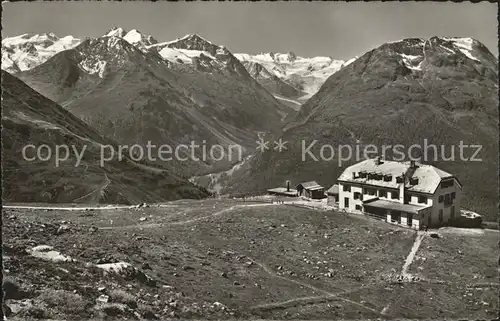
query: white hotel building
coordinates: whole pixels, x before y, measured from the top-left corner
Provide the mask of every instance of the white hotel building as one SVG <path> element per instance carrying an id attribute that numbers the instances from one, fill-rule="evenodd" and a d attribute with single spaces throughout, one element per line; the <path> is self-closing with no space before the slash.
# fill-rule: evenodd
<path id="1" fill-rule="evenodd" d="M 413 162 L 399 162 L 383 160 L 379 157 L 374 159 L 369 159 L 348 167 L 338 178 L 339 190 L 339 208 L 352 212 L 358 212 L 381 218 L 388 222 L 418 229 L 424 226 L 432 227 L 445 225 L 459 215 L 462 186 L 456 177 L 433 166 L 420 164 Z"/>

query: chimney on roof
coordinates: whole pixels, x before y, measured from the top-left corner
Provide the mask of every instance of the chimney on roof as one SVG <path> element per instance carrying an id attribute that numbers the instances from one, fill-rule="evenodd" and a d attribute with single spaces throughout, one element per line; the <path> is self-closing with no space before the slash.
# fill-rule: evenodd
<path id="1" fill-rule="evenodd" d="M 286 182 L 287 186 L 287 192 L 291 191 L 290 190 L 290 181 L 288 181 Z"/>
<path id="2" fill-rule="evenodd" d="M 398 202 L 402 204 L 404 204 L 405 196 L 405 175 L 403 172 L 401 182 L 402 182 L 399 186 L 399 197 Z"/>
<path id="3" fill-rule="evenodd" d="M 352 172 L 352 178 L 355 179 L 356 179 L 356 172 Z"/>
<path id="4" fill-rule="evenodd" d="M 408 169 L 405 174 L 405 184 L 406 184 L 410 183 L 411 185 L 411 180 L 418 167 L 413 159 L 412 161 L 411 159 L 410 164 L 410 165 Z"/>
<path id="5" fill-rule="evenodd" d="M 375 164 L 378 165 L 383 164 L 383 160 L 381 156 L 377 156 L 375 159 Z"/>

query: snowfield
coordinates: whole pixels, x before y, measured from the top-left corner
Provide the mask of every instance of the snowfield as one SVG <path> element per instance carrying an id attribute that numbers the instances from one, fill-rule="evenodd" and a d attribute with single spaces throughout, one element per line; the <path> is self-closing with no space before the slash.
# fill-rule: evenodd
<path id="1" fill-rule="evenodd" d="M 36 35 L 25 34 L 18 36 L 6 38 L 2 40 L 2 69 L 11 72 L 25 71 L 40 65 L 59 52 L 76 47 L 82 40 L 69 36 L 59 38 L 52 33 L 47 34 L 34 34 Z"/>
<path id="2" fill-rule="evenodd" d="M 261 53 L 256 55 L 252 55 L 243 53 L 239 53 L 234 56 L 243 62 L 248 61 L 258 63 L 265 67 L 269 71 L 286 82 L 306 92 L 309 97 L 316 93 L 327 78 L 345 66 L 353 62 L 355 58 L 346 61 L 340 60 L 336 60 L 330 57 L 315 57 L 309 58 L 297 56 L 293 53 Z"/>

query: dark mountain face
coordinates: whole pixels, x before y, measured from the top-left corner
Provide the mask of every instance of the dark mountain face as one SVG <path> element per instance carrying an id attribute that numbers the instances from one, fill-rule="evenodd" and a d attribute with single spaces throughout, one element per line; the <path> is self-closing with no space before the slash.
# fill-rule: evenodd
<path id="1" fill-rule="evenodd" d="M 149 142 L 157 146 L 167 144 L 174 148 L 181 144 L 190 144 L 192 140 L 199 145 L 204 142 L 209 149 L 216 144 L 228 149 L 230 145 L 241 145 L 243 157 L 254 149 L 257 132 L 276 132 L 280 129 L 283 107 L 267 91 L 248 75 L 245 69 L 231 53 L 217 46 L 215 57 L 226 69 L 220 73 L 199 71 L 195 66 L 177 65 L 166 61 L 154 50 L 143 51 L 119 37 L 112 36 L 86 40 L 76 48 L 59 53 L 40 66 L 19 74 L 20 78 L 41 93 L 54 100 L 96 129 L 100 134 L 121 144 L 138 144 L 143 146 Z M 223 167 L 240 159 L 225 158 L 220 161 L 205 157 L 200 161 L 172 162 L 160 164 L 185 175 L 200 172 L 207 172 L 218 166 Z M 201 42 L 194 39 L 196 47 L 213 52 L 214 48 L 206 44 L 201 48 Z M 198 158 L 203 157 L 198 149 L 195 154 Z M 182 46 L 188 46 L 186 41 Z"/>
<path id="2" fill-rule="evenodd" d="M 111 145 L 116 147 L 116 143 L 103 137 L 93 129 L 54 102 L 41 95 L 13 76 L 2 70 L 2 156 L 3 200 L 8 202 L 91 203 L 113 203 L 136 204 L 142 202 L 157 202 L 185 198 L 201 198 L 207 196 L 207 192 L 194 186 L 185 179 L 155 167 L 133 162 L 126 156 L 120 161 L 114 159 L 100 164 L 102 150 L 106 150 L 105 157 L 110 148 L 103 149 L 102 145 Z M 46 162 L 35 158 L 35 148 L 45 144 L 50 148 L 51 156 L 48 148 L 40 149 L 40 155 L 47 158 Z M 29 161 L 22 156 L 23 148 L 29 144 L 36 146 L 26 150 L 26 157 L 36 159 Z M 56 164 L 56 146 L 59 146 L 61 162 Z M 69 154 L 62 146 L 68 146 Z"/>
<path id="3" fill-rule="evenodd" d="M 417 39 L 407 39 L 400 42 L 385 44 L 365 54 L 354 62 L 331 76 L 320 89 L 302 108 L 294 121 L 286 127 L 281 139 L 288 142 L 288 150 L 280 153 L 272 150 L 256 155 L 248 166 L 250 170 L 237 176 L 239 181 L 245 180 L 245 185 L 230 184 L 227 191 L 261 191 L 289 180 L 293 182 L 315 180 L 328 187 L 333 183 L 345 167 L 363 159 L 363 151 L 366 146 L 374 144 L 381 155 L 383 146 L 404 145 L 401 149 L 406 156 L 421 157 L 423 162 L 432 164 L 458 176 L 464 186 L 464 208 L 476 211 L 491 219 L 496 214 L 498 153 L 498 61 L 483 45 L 472 39 L 434 37 L 427 40 Z M 477 148 L 464 149 L 464 157 L 460 157 L 459 146 L 461 141 L 466 145 L 482 145 L 481 152 L 475 156 L 483 161 L 460 160 L 472 157 Z M 341 144 L 350 146 L 355 157 L 357 145 L 361 153 L 361 159 L 349 156 L 346 148 L 338 155 Z M 318 140 L 310 150 L 318 162 L 307 154 L 302 162 L 303 152 L 314 140 Z M 332 145 L 335 154 L 330 161 L 331 147 L 323 148 L 324 160 L 320 158 L 322 145 Z M 384 153 L 388 159 L 402 156 L 389 149 Z M 422 150 L 431 144 L 437 145 L 437 151 L 427 148 L 427 161 Z M 415 143 L 421 148 L 408 149 Z M 452 155 L 454 149 L 454 160 L 445 161 Z M 350 158 L 338 162 L 339 157 Z"/>

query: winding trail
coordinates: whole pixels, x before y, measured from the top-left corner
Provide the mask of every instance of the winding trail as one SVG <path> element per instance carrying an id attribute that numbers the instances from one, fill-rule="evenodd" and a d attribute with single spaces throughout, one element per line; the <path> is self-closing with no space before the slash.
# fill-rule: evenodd
<path id="1" fill-rule="evenodd" d="M 347 291 L 343 291 L 335 294 L 331 294 L 318 296 L 309 296 L 299 297 L 291 299 L 284 301 L 270 303 L 257 305 L 251 307 L 251 309 L 268 309 L 281 308 L 289 306 L 290 307 L 298 305 L 303 303 L 304 304 L 312 305 L 317 303 L 321 303 L 326 301 L 341 300 L 352 303 L 354 302 L 350 300 L 339 296 L 355 292 L 361 289 L 369 288 L 373 286 L 377 286 L 379 284 L 375 284 L 370 286 L 362 286 L 351 289 Z M 366 305 L 362 307 L 367 308 Z M 377 313 L 379 312 L 373 311 Z"/>
<path id="2" fill-rule="evenodd" d="M 255 207 L 270 206 L 275 205 L 277 204 L 268 203 L 265 203 L 261 204 L 255 204 L 235 205 L 217 212 L 213 213 L 212 214 L 183 221 L 171 222 L 164 223 L 164 225 L 168 226 L 169 225 L 183 225 L 192 223 L 223 215 L 224 214 L 231 211 L 240 208 L 251 207 Z"/>
<path id="3" fill-rule="evenodd" d="M 262 204 L 257 204 L 235 205 L 217 212 L 213 213 L 209 215 L 198 217 L 182 221 L 155 223 L 143 224 L 139 223 L 130 225 L 101 227 L 100 229 L 103 230 L 127 229 L 136 228 L 152 228 L 169 226 L 184 225 L 201 221 L 219 216 L 232 211 L 238 208 L 253 207 L 271 206 L 277 204 L 266 203 Z"/>
<path id="4" fill-rule="evenodd" d="M 44 210 L 51 210 L 74 211 L 97 210 L 104 210 L 127 209 L 134 209 L 138 207 L 135 205 L 132 206 L 128 205 L 101 206 L 92 206 L 88 207 L 88 206 L 83 207 L 77 206 L 72 207 L 42 206 L 34 206 L 14 205 L 2 205 L 3 208 L 10 209 L 21 209 Z"/>
<path id="5" fill-rule="evenodd" d="M 340 295 L 357 290 L 357 289 L 349 291 L 339 288 L 343 291 L 339 293 L 334 293 L 321 289 L 310 284 L 289 278 L 278 274 L 265 265 L 247 256 L 247 258 L 260 267 L 266 272 L 274 277 L 282 279 L 287 281 L 310 289 L 316 292 L 323 293 L 325 296 L 311 296 L 298 298 L 276 303 L 264 304 L 251 307 L 252 309 L 277 308 L 284 305 L 288 304 L 292 302 L 296 302 L 305 301 L 313 299 L 326 299 L 333 298 L 353 304 L 370 311 L 378 315 L 383 315 L 378 311 L 366 306 L 358 302 L 348 299 L 340 297 Z"/>
<path id="6" fill-rule="evenodd" d="M 92 195 L 95 196 L 92 198 L 93 202 L 98 203 L 99 199 L 100 199 L 105 196 L 105 191 L 108 186 L 111 182 L 112 181 L 108 178 L 106 173 L 104 173 L 104 182 L 103 184 L 92 191 L 84 195 L 73 200 L 73 202 L 84 199 Z"/>

